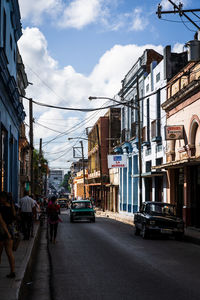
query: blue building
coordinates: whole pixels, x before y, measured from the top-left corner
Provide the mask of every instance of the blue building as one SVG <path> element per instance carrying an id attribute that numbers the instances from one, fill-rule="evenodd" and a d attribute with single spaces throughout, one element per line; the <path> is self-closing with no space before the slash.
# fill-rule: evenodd
<path id="1" fill-rule="evenodd" d="M 18 156 L 18 146 L 20 125 L 23 121 L 25 116 L 22 100 L 20 98 L 17 81 L 17 52 L 18 54 L 17 42 L 22 35 L 22 31 L 21 27 L 19 5 L 17 0 L 1 0 L 0 3 L 0 132 L 1 136 L 0 143 L 0 191 L 11 191 L 15 200 L 17 199 L 18 193 L 18 167 L 19 163 Z"/>
<path id="2" fill-rule="evenodd" d="M 122 81 L 122 87 L 118 95 L 121 99 L 122 104 L 121 127 L 121 149 L 116 148 L 116 151 L 122 150 L 120 152 L 127 156 L 127 168 L 120 168 L 120 189 L 119 213 L 133 214 L 138 210 L 139 200 L 139 161 L 138 138 L 138 110 L 133 108 L 140 105 L 140 128 L 143 128 L 144 108 L 144 100 L 137 101 L 138 97 L 137 93 L 139 92 L 139 100 L 144 96 L 144 81 L 154 66 L 162 60 L 162 55 L 151 49 L 146 49 L 142 55 L 133 66 Z M 123 105 L 123 102 L 127 102 L 128 100 L 131 106 Z"/>

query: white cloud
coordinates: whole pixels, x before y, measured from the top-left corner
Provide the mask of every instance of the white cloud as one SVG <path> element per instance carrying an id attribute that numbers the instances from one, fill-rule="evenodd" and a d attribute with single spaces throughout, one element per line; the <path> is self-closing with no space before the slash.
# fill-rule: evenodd
<path id="1" fill-rule="evenodd" d="M 148 19 L 144 17 L 144 14 L 141 8 L 135 8 L 132 16 L 133 20 L 132 23 L 131 30 L 137 31 L 141 31 L 145 29 L 148 24 Z"/>
<path id="2" fill-rule="evenodd" d="M 20 9 L 21 13 L 22 19 L 29 19 L 30 22 L 31 20 L 33 24 L 37 24 L 41 23 L 42 19 L 44 13 L 52 16 L 52 17 L 57 15 L 61 10 L 62 6 L 62 0 L 33 0 L 35 1 L 29 0 L 19 0 Z"/>
<path id="3" fill-rule="evenodd" d="M 121 45 L 116 45 L 105 53 L 99 60 L 90 75 L 86 76 L 78 72 L 70 65 L 63 68 L 59 68 L 58 63 L 48 52 L 48 45 L 44 36 L 38 28 L 26 28 L 22 37 L 19 42 L 19 46 L 26 68 L 29 81 L 34 84 L 28 87 L 27 92 L 27 96 L 32 98 L 37 101 L 53 105 L 68 107 L 99 107 L 106 101 L 94 101 L 90 103 L 87 99 L 90 95 L 97 96 L 103 96 L 112 97 L 117 94 L 121 87 L 121 80 L 143 52 L 147 48 L 152 48 L 162 53 L 162 46 L 146 45 L 140 46 L 132 44 L 123 46 Z M 93 113 L 91 118 L 87 120 L 87 124 L 83 124 L 75 129 L 75 125 L 85 118 L 91 116 L 91 113 L 87 114 L 56 110 L 34 105 L 34 114 L 36 121 L 54 130 L 63 132 L 68 130 L 68 136 L 83 135 L 84 128 L 90 125 L 93 125 L 101 113 Z M 42 138 L 46 141 L 59 134 L 35 124 L 35 139 Z M 52 150 L 52 143 L 45 150 Z M 65 142 L 68 137 L 65 136 L 63 138 Z M 69 157 L 73 154 L 71 150 Z M 60 138 L 58 142 L 63 141 Z M 55 121 L 59 119 L 58 123 Z"/>
<path id="4" fill-rule="evenodd" d="M 162 0 L 160 4 L 161 4 L 163 9 L 172 9 L 173 11 L 173 5 L 167 0 Z M 184 6 L 187 5 L 188 1 L 189 0 L 182 0 L 181 2 Z M 174 3 L 178 5 L 180 2 L 180 0 L 174 0 Z"/>
<path id="5" fill-rule="evenodd" d="M 172 51 L 172 52 L 179 53 L 183 52 L 184 50 L 184 44 L 178 43 L 177 43 L 173 46 Z"/>
<path id="6" fill-rule="evenodd" d="M 101 0 L 73 0 L 65 9 L 62 17 L 58 23 L 59 26 L 67 28 L 69 27 L 79 29 L 83 28 L 83 27 L 96 21 L 100 15 L 104 14 L 102 10 L 101 4 Z"/>

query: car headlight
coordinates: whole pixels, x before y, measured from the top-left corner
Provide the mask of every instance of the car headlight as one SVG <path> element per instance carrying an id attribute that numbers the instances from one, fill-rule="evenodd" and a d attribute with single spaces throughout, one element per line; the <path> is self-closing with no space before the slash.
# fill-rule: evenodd
<path id="1" fill-rule="evenodd" d="M 148 223 L 153 226 L 154 226 L 156 222 L 152 220 Z"/>

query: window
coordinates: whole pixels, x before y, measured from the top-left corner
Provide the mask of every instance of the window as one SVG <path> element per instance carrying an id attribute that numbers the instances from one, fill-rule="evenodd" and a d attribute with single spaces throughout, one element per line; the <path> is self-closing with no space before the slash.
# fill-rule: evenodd
<path id="1" fill-rule="evenodd" d="M 160 81 L 160 71 L 156 76 L 156 82 Z"/>
<path id="2" fill-rule="evenodd" d="M 149 90 L 149 84 L 147 84 L 146 87 L 146 92 L 150 91 Z"/>
<path id="3" fill-rule="evenodd" d="M 125 111 L 123 106 L 122 111 L 122 122 L 121 120 L 122 124 L 122 131 L 124 129 L 125 125 Z"/>
<path id="4" fill-rule="evenodd" d="M 12 51 L 13 47 L 13 42 L 11 34 L 10 36 L 10 48 Z"/>
<path id="5" fill-rule="evenodd" d="M 136 137 L 137 133 L 137 123 L 135 122 L 134 121 L 131 125 L 131 138 Z"/>
<path id="6" fill-rule="evenodd" d="M 151 137 L 152 139 L 156 137 L 156 120 L 155 120 L 151 122 Z"/>
<path id="7" fill-rule="evenodd" d="M 147 161 L 146 164 L 146 173 L 151 172 L 151 161 Z"/>
<path id="8" fill-rule="evenodd" d="M 142 130 L 142 142 L 143 142 L 147 141 L 146 132 L 147 127 L 143 127 Z"/>
<path id="9" fill-rule="evenodd" d="M 162 165 L 163 161 L 163 158 L 157 158 L 156 161 L 156 166 Z"/>
<path id="10" fill-rule="evenodd" d="M 150 110 L 149 101 L 149 97 L 147 100 L 147 117 L 146 115 L 147 121 L 147 141 L 150 141 Z"/>
<path id="11" fill-rule="evenodd" d="M 156 94 L 157 98 L 156 97 L 157 105 L 157 136 L 160 137 L 161 135 L 161 123 L 160 125 L 161 121 L 160 123 L 161 114 L 160 95 L 160 88 L 157 92 L 157 96 Z"/>

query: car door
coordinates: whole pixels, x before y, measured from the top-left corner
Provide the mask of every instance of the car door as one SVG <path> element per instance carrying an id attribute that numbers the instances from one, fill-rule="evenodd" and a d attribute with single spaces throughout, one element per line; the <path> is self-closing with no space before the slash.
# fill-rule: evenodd
<path id="1" fill-rule="evenodd" d="M 143 205 L 140 207 L 140 210 L 137 214 L 137 227 L 140 229 L 142 229 L 143 217 L 144 219 L 143 214 L 144 216 L 144 210 L 145 204 L 141 204 Z"/>

